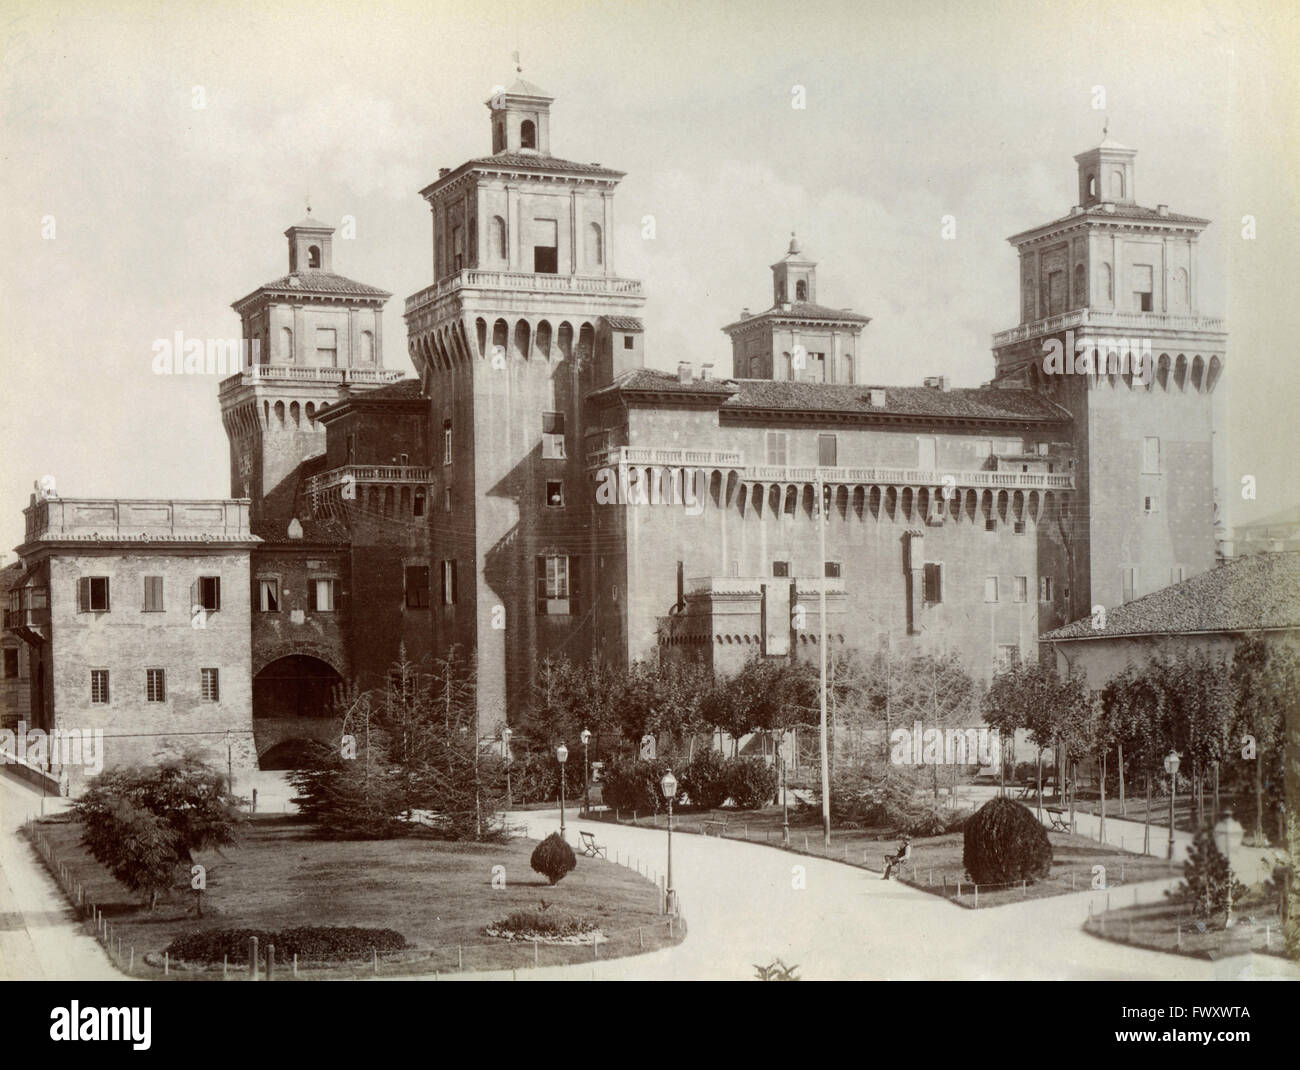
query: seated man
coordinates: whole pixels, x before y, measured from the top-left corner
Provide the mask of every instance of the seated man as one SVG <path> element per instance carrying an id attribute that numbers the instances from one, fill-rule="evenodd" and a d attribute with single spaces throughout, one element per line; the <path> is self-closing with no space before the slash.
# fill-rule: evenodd
<path id="1" fill-rule="evenodd" d="M 882 879 L 889 879 L 893 868 L 902 864 L 909 860 L 911 856 L 910 841 L 907 837 L 904 837 L 898 850 L 895 855 L 885 857 L 885 869 Z"/>

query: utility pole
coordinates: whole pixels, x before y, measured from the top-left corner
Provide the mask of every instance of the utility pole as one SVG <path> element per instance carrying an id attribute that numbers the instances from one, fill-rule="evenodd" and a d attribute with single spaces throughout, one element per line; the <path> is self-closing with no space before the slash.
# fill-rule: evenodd
<path id="1" fill-rule="evenodd" d="M 826 528 L 829 518 L 826 499 L 828 490 L 823 483 L 820 465 L 817 470 L 819 538 L 822 573 L 820 579 L 820 606 L 821 628 L 819 647 L 820 691 L 820 761 L 823 832 L 824 846 L 829 847 L 831 842 L 830 825 L 830 793 L 827 718 L 827 661 L 826 648 L 827 636 L 826 619 L 827 613 L 826 590 Z"/>

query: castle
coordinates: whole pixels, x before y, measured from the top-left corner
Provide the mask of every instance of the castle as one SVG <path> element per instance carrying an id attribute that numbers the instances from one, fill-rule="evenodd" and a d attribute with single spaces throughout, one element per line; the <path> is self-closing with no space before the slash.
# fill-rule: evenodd
<path id="1" fill-rule="evenodd" d="M 1010 238 L 1020 257 L 1020 323 L 993 336 L 994 378 L 980 389 L 952 389 L 942 377 L 899 388 L 874 382 L 868 316 L 817 304 L 817 265 L 794 236 L 772 270 L 771 307 L 727 323 L 731 364 L 648 368 L 641 283 L 615 273 L 614 198 L 623 173 L 551 154 L 550 95 L 522 78 L 488 101 L 492 153 L 443 170 L 421 193 L 432 211 L 432 283 L 404 306 L 414 379 L 385 368 L 381 323 L 388 292 L 334 273 L 333 229 L 310 216 L 287 229 L 288 273 L 233 303 L 258 362 L 221 382 L 218 399 L 230 446 L 231 499 L 187 502 L 33 497 L 5 614 L 5 646 L 24 644 L 31 725 L 103 728 L 110 766 L 194 746 L 242 768 L 291 766 L 305 741 L 337 738 L 328 696 L 340 681 L 381 686 L 401 646 L 418 665 L 458 644 L 477 655 L 479 720 L 490 737 L 527 705 L 540 658 L 691 659 L 730 673 L 752 657 L 816 657 L 821 636 L 844 649 L 957 653 L 979 679 L 1015 658 L 1035 657 L 1040 633 L 1214 567 L 1212 394 L 1226 361 L 1223 323 L 1199 315 L 1197 239 L 1209 221 L 1136 203 L 1134 151 L 1108 139 L 1078 156 L 1079 202 L 1064 216 Z"/>

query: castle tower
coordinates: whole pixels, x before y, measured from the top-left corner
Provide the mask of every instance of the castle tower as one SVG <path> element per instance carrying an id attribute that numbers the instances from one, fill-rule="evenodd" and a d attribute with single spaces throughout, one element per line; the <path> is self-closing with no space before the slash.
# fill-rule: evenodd
<path id="1" fill-rule="evenodd" d="M 1042 630 L 1087 615 L 1096 606 L 1116 606 L 1214 566 L 1213 395 L 1226 360 L 1224 321 L 1200 314 L 1197 246 L 1208 220 L 1171 212 L 1166 204 L 1144 208 L 1135 201 L 1135 151 L 1105 136 L 1100 144 L 1076 156 L 1079 202 L 1067 215 L 1009 238 L 1020 256 L 1020 325 L 994 335 L 993 347 L 999 382 L 1037 388 L 1073 414 L 1077 496 L 1072 516 L 1062 516 L 1063 560 L 1040 562 L 1040 573 L 1065 576 L 1051 610 L 1043 606 Z"/>
<path id="2" fill-rule="evenodd" d="M 382 353 L 382 308 L 391 294 L 332 272 L 332 227 L 307 217 L 286 230 L 289 274 L 263 285 L 231 305 L 241 319 L 242 336 L 259 361 L 221 382 L 219 393 L 223 420 L 230 443 L 232 496 L 252 498 L 251 523 L 255 534 L 271 528 L 281 536 L 292 515 L 299 465 L 325 450 L 325 432 L 316 415 L 354 389 L 370 388 L 400 379 L 403 373 L 384 369 Z"/>
<path id="3" fill-rule="evenodd" d="M 805 256 L 793 232 L 785 257 L 770 266 L 773 274 L 773 306 L 754 316 L 744 309 L 739 320 L 721 328 L 731 338 L 733 352 L 732 377 L 739 379 L 794 380 L 841 384 L 862 383 L 860 336 L 870 318 L 845 309 L 832 309 L 816 304 L 816 262 Z"/>
<path id="4" fill-rule="evenodd" d="M 446 636 L 477 651 L 483 731 L 528 700 L 535 659 L 586 643 L 598 560 L 591 552 L 589 498 L 584 486 L 583 397 L 588 390 L 644 364 L 640 283 L 614 274 L 613 196 L 624 173 L 599 165 L 566 160 L 551 154 L 550 95 L 521 78 L 488 100 L 492 153 L 440 171 L 438 179 L 421 192 L 432 210 L 433 285 L 406 300 L 410 354 L 432 400 L 432 427 L 442 435 L 432 497 L 442 553 L 458 568 L 457 604 L 444 607 Z"/>

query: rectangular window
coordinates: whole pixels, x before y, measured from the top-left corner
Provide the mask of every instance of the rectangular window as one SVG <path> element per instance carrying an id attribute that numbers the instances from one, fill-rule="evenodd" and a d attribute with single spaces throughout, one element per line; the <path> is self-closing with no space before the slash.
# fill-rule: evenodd
<path id="1" fill-rule="evenodd" d="M 197 605 L 201 606 L 205 612 L 216 612 L 220 610 L 220 578 L 213 576 L 205 576 L 199 578 L 197 585 Z"/>
<path id="2" fill-rule="evenodd" d="M 91 703 L 96 704 L 106 704 L 110 702 L 109 671 L 105 669 L 94 669 L 90 671 L 91 695 Z"/>
<path id="3" fill-rule="evenodd" d="M 1019 659 L 1019 647 L 1013 644 L 1000 644 L 997 648 L 997 655 L 996 662 L 998 670 L 1006 670 L 1015 666 Z"/>
<path id="4" fill-rule="evenodd" d="M 1015 579 L 1015 602 L 1027 602 L 1028 592 L 1028 580 L 1026 576 L 1017 576 Z"/>
<path id="5" fill-rule="evenodd" d="M 538 273 L 558 273 L 558 220 L 536 218 L 531 221 L 530 234 L 532 239 L 534 259 L 533 272 Z"/>
<path id="6" fill-rule="evenodd" d="M 1153 514 L 1156 510 L 1153 496 L 1144 496 L 1144 513 L 1148 515 Z"/>
<path id="7" fill-rule="evenodd" d="M 536 598 L 538 615 L 568 615 L 574 611 L 573 600 L 571 561 L 576 560 L 566 556 L 537 556 L 536 561 Z"/>
<path id="8" fill-rule="evenodd" d="M 834 467 L 838 466 L 837 453 L 837 436 L 833 434 L 818 434 L 818 466 L 823 467 Z"/>
<path id="9" fill-rule="evenodd" d="M 326 367 L 337 367 L 337 331 L 332 328 L 316 328 L 316 348 L 317 364 Z"/>
<path id="10" fill-rule="evenodd" d="M 408 608 L 429 608 L 429 566 L 406 566 L 405 571 L 405 603 Z"/>
<path id="11" fill-rule="evenodd" d="M 457 601 L 457 569 L 455 560 L 442 560 L 442 601 L 444 605 L 455 605 Z"/>
<path id="12" fill-rule="evenodd" d="M 776 466 L 787 466 L 787 450 L 788 434 L 783 431 L 766 431 L 766 464 Z"/>
<path id="13" fill-rule="evenodd" d="M 824 353 L 807 353 L 808 367 L 807 377 L 808 381 L 820 383 L 826 382 L 826 362 Z"/>
<path id="14" fill-rule="evenodd" d="M 1133 311 L 1153 311 L 1153 265 L 1134 264 L 1130 269 L 1131 276 L 1133 280 Z"/>
<path id="15" fill-rule="evenodd" d="M 201 696 L 204 701 L 216 702 L 220 700 L 219 679 L 219 668 L 200 668 L 201 686 Z"/>
<path id="16" fill-rule="evenodd" d="M 109 585 L 109 577 L 84 577 L 78 580 L 78 612 L 110 612 Z"/>
<path id="17" fill-rule="evenodd" d="M 1145 437 L 1143 441 L 1143 473 L 1158 474 L 1160 470 L 1160 439 L 1156 437 Z"/>
<path id="18" fill-rule="evenodd" d="M 623 335 L 623 346 L 625 350 L 631 350 L 635 348 L 635 343 L 634 336 L 629 334 Z"/>
<path id="19" fill-rule="evenodd" d="M 542 412 L 542 456 L 546 459 L 562 459 L 566 458 L 564 431 L 565 433 L 564 414 L 557 412 Z"/>
<path id="20" fill-rule="evenodd" d="M 563 485 L 562 481 L 556 480 L 548 480 L 546 483 L 546 492 L 545 503 L 548 508 L 560 508 L 564 506 Z"/>
<path id="21" fill-rule="evenodd" d="M 992 444 L 991 440 L 983 440 L 974 442 L 974 454 L 977 459 L 981 459 L 989 457 L 992 453 Z"/>
<path id="22" fill-rule="evenodd" d="M 448 465 L 452 464 L 453 457 L 452 444 L 452 422 L 449 418 L 443 421 L 443 465 Z"/>
<path id="23" fill-rule="evenodd" d="M 413 516 L 417 517 L 421 517 L 425 515 L 426 496 L 423 489 L 417 489 L 414 495 L 413 506 Z"/>
<path id="24" fill-rule="evenodd" d="M 146 702 L 164 702 L 166 697 L 165 678 L 165 670 L 158 668 L 146 669 Z"/>
<path id="25" fill-rule="evenodd" d="M 824 568 L 824 574 L 826 578 L 841 578 L 842 574 L 842 567 L 840 562 L 826 561 Z"/>
<path id="26" fill-rule="evenodd" d="M 144 576 L 143 581 L 143 612 L 160 612 L 164 611 L 163 592 L 163 576 Z"/>
<path id="27" fill-rule="evenodd" d="M 279 579 L 261 579 L 259 583 L 259 608 L 261 612 L 278 612 L 280 608 Z"/>
<path id="28" fill-rule="evenodd" d="M 925 563 L 923 571 L 923 599 L 926 603 L 937 604 L 943 602 L 942 577 L 942 566 L 938 563 Z"/>
<path id="29" fill-rule="evenodd" d="M 790 574 L 790 566 L 788 561 L 772 561 L 772 573 L 773 577 L 788 578 Z"/>
<path id="30" fill-rule="evenodd" d="M 984 601 L 987 603 L 995 603 L 999 601 L 998 580 L 997 576 L 991 576 L 985 578 L 984 593 Z"/>
<path id="31" fill-rule="evenodd" d="M 1137 580 L 1137 566 L 1126 566 L 1121 569 L 1122 594 L 1121 598 L 1122 604 L 1133 600 L 1136 596 Z"/>
<path id="32" fill-rule="evenodd" d="M 1040 601 L 1044 602 L 1048 602 L 1052 601 L 1053 592 L 1052 577 L 1040 577 Z"/>
<path id="33" fill-rule="evenodd" d="M 1026 534 L 1026 521 L 1013 521 L 1013 533 L 1017 535 L 1022 535 Z"/>
<path id="34" fill-rule="evenodd" d="M 19 668 L 19 651 L 15 648 L 5 648 L 3 654 L 4 661 L 3 672 L 5 678 L 14 678 L 18 676 Z"/>
<path id="35" fill-rule="evenodd" d="M 987 517 L 985 520 L 985 532 L 997 532 L 997 521 L 995 517 Z"/>
<path id="36" fill-rule="evenodd" d="M 309 610 L 316 612 L 333 612 L 337 610 L 341 588 L 341 581 L 333 578 L 311 580 L 308 585 L 309 593 Z"/>

